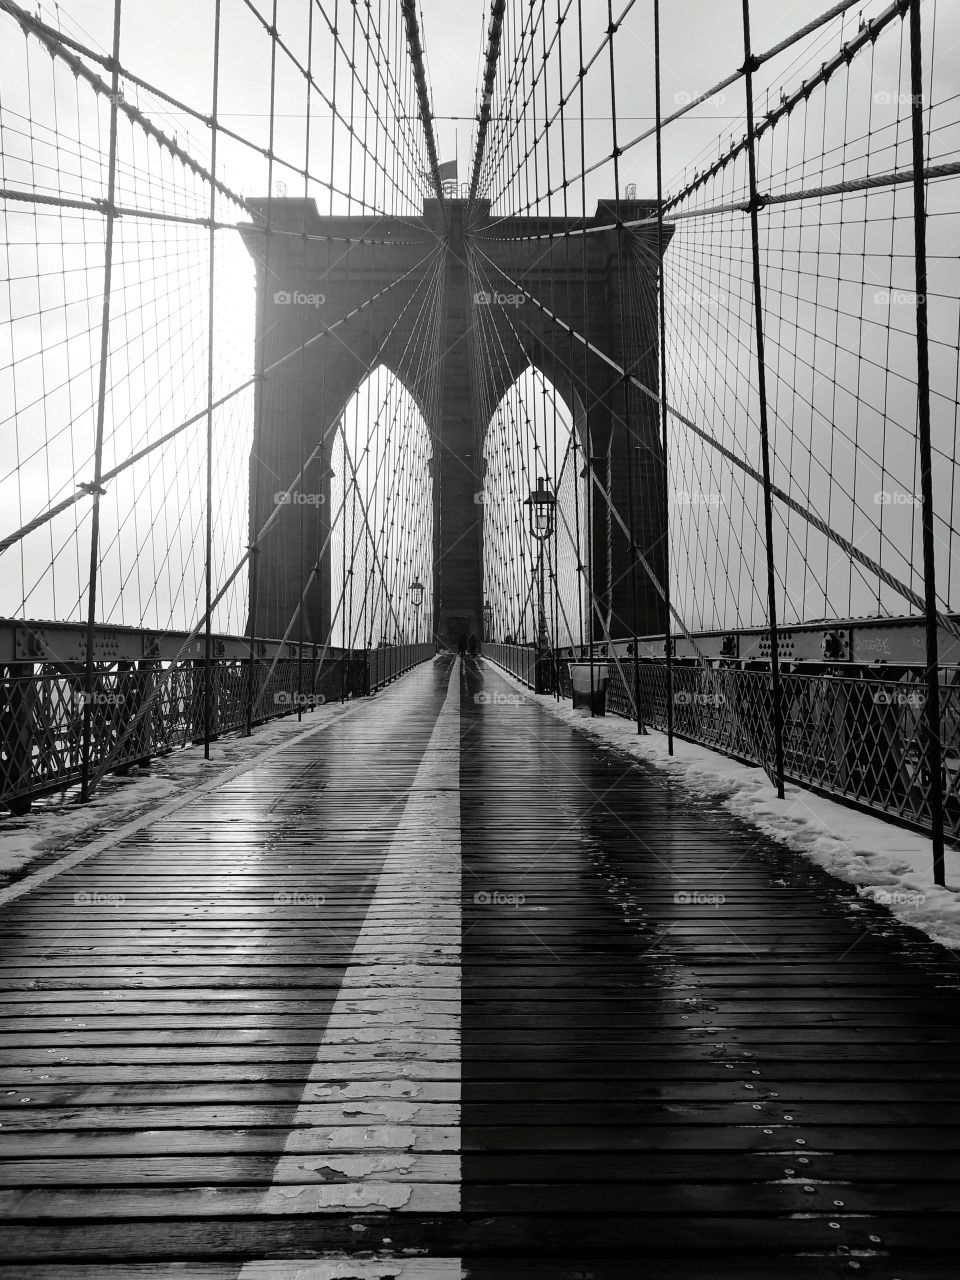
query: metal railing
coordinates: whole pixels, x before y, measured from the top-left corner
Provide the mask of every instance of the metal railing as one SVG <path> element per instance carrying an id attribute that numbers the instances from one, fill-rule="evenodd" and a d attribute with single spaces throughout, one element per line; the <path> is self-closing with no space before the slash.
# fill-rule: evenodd
<path id="1" fill-rule="evenodd" d="M 367 651 L 365 657 L 367 665 L 369 686 L 367 691 L 371 693 L 389 683 L 413 667 L 433 657 L 436 651 L 435 642 L 379 648 Z"/>
<path id="2" fill-rule="evenodd" d="M 833 666 L 814 671 L 781 670 L 785 777 L 792 782 L 841 798 L 927 833 L 931 830 L 931 777 L 927 766 L 926 735 L 927 686 L 917 671 L 903 668 L 883 674 L 852 664 L 849 672 Z M 676 736 L 773 771 L 774 763 L 772 682 L 769 670 L 677 664 L 673 667 L 673 719 Z M 960 840 L 960 668 L 940 668 L 940 717 L 943 766 L 940 781 L 947 835 Z M 641 721 L 648 726 L 666 730 L 668 685 L 665 664 L 644 659 L 639 662 L 636 694 Z M 623 679 L 633 681 L 633 666 L 609 664 L 608 711 L 632 718 L 634 690 L 626 687 Z M 560 695 L 572 696 L 567 660 L 559 661 Z"/>
<path id="3" fill-rule="evenodd" d="M 177 663 L 155 658 L 96 663 L 92 698 L 86 694 L 83 662 L 6 663 L 0 690 L 0 801 L 16 812 L 27 812 L 33 799 L 79 782 L 84 765 L 83 720 L 89 700 L 91 717 L 87 764 L 93 773 L 120 772 L 152 758 L 203 740 L 208 727 L 212 738 L 332 701 L 368 695 L 434 654 L 434 644 L 355 651 L 323 659 L 276 657 L 257 658 L 251 682 L 251 658 L 219 657 L 212 662 L 209 727 L 207 723 L 203 659 Z"/>
<path id="4" fill-rule="evenodd" d="M 532 689 L 536 687 L 537 650 L 534 646 L 510 645 L 499 643 L 484 643 L 481 650 L 482 655 L 513 675 L 523 683 Z"/>

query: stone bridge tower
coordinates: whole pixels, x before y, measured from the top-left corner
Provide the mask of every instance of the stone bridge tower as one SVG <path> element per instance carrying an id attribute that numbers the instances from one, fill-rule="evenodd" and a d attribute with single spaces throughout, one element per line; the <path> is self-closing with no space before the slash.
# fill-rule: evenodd
<path id="1" fill-rule="evenodd" d="M 251 527 L 255 533 L 273 509 L 273 495 L 297 474 L 302 420 L 306 458 L 320 450 L 303 483 L 326 497 L 326 504 L 304 508 L 304 546 L 300 546 L 300 519 L 285 518 L 263 543 L 256 579 L 259 634 L 282 636 L 298 604 L 302 559 L 309 573 L 329 528 L 329 452 L 346 403 L 375 365 L 422 370 L 402 380 L 422 411 L 434 443 L 434 628 L 442 644 L 453 645 L 464 630 L 482 635 L 483 569 L 483 507 L 473 500 L 483 484 L 483 441 L 488 423 L 475 421 L 478 405 L 495 406 L 530 363 L 552 382 L 570 407 L 582 449 L 643 554 L 661 581 L 665 575 L 662 449 L 657 404 L 623 379 L 592 347 L 605 354 L 656 392 L 658 385 L 656 310 L 658 267 L 656 224 L 624 229 L 617 242 L 615 205 L 601 201 L 585 235 L 582 221 L 538 218 L 491 219 L 488 203 L 426 200 L 421 218 L 320 216 L 313 200 L 283 198 L 253 203 L 270 225 L 245 227 L 242 236 L 257 265 L 259 330 L 268 377 L 256 387 L 258 424 L 250 468 Z M 664 630 L 663 603 L 643 569 L 635 569 L 628 538 L 595 488 L 590 546 L 594 589 L 612 637 L 631 633 L 633 588 L 640 635 Z M 408 351 L 419 330 L 414 295 L 426 271 L 442 271 L 440 341 L 435 358 L 409 363 Z M 490 281 L 495 291 L 515 293 L 517 284 L 536 300 L 511 307 L 489 306 L 484 330 L 495 333 L 501 355 L 495 366 L 477 359 L 477 279 Z M 331 623 L 329 554 L 318 565 L 319 590 L 312 593 L 305 612 L 305 636 L 322 642 Z M 651 202 L 619 202 L 623 222 L 642 221 L 656 214 Z M 441 364 L 440 393 L 431 400 L 429 368 L 437 358 Z M 314 295 L 314 302 L 289 306 L 283 295 Z M 593 637 L 601 636 L 600 620 L 593 617 Z"/>

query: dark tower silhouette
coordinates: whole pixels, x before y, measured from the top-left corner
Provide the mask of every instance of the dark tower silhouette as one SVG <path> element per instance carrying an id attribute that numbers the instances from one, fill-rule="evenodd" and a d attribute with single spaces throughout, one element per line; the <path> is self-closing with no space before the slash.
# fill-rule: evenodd
<path id="1" fill-rule="evenodd" d="M 259 335 L 267 368 L 289 354 L 256 388 L 258 429 L 251 457 L 251 530 L 258 530 L 274 506 L 274 497 L 298 472 L 302 405 L 305 457 L 319 451 L 303 483 L 327 501 L 304 508 L 304 551 L 299 544 L 300 519 L 281 510 L 278 526 L 263 543 L 256 574 L 258 632 L 281 636 L 300 601 L 300 554 L 309 573 L 328 530 L 330 454 L 334 431 L 351 396 L 374 366 L 420 370 L 405 386 L 420 406 L 434 443 L 434 627 L 441 643 L 454 648 L 461 633 L 481 634 L 483 626 L 483 507 L 474 500 L 482 485 L 482 445 L 487 423 L 474 421 L 478 404 L 494 407 L 530 363 L 553 383 L 572 411 L 583 464 L 590 458 L 618 513 L 658 578 L 665 577 L 663 464 L 658 406 L 563 327 L 567 325 L 655 392 L 659 384 L 655 312 L 658 266 L 656 224 L 623 229 L 618 261 L 615 205 L 599 203 L 590 234 L 564 237 L 565 228 L 582 231 L 580 220 L 517 218 L 491 219 L 487 203 L 427 200 L 421 219 L 319 216 L 313 200 L 276 199 L 269 201 L 269 252 L 265 226 L 248 226 L 241 234 L 257 265 Z M 629 539 L 595 490 L 590 545 L 594 587 L 613 638 L 632 633 L 631 576 L 636 584 L 637 627 L 641 634 L 664 630 L 664 603 L 642 568 L 632 575 Z M 442 253 L 441 333 L 425 360 L 409 360 L 424 283 Z M 328 554 L 319 556 L 318 586 L 305 604 L 305 635 L 314 641 L 325 638 L 331 621 L 330 566 Z M 498 361 L 485 360 L 475 346 L 478 308 L 485 308 L 485 328 L 497 345 Z M 648 201 L 619 202 L 624 222 L 654 218 L 655 206 Z M 430 371 L 440 362 L 440 394 L 429 403 Z M 470 284 L 478 279 L 495 282 L 492 295 Z M 291 306 L 286 295 L 312 296 L 313 302 Z M 538 302 L 519 301 L 514 280 Z M 267 221 L 268 201 L 251 201 Z M 503 306 L 495 296 L 501 292 L 515 299 Z M 324 330 L 351 314 L 332 334 Z"/>

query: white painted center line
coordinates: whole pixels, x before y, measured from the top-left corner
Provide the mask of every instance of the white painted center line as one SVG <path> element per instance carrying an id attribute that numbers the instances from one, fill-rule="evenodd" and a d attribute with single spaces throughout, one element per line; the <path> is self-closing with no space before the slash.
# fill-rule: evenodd
<path id="1" fill-rule="evenodd" d="M 270 1185 L 262 1197 L 258 1212 L 288 1214 L 327 1212 L 456 1212 L 460 1211 L 461 893 L 459 668 L 455 663 L 440 712 L 382 866 L 382 870 Z M 337 1277 L 346 1259 L 328 1258 L 314 1262 L 291 1262 L 290 1276 Z M 417 1259 L 418 1274 L 444 1280 L 462 1274 L 459 1259 Z M 371 1277 L 397 1274 L 397 1259 L 388 1263 L 363 1262 Z M 319 1168 L 344 1177 L 345 1181 L 306 1182 Z M 252 1262 L 239 1271 L 244 1280 L 260 1275 Z M 379 1247 L 358 1234 L 357 1248 Z M 390 955 L 382 960 L 385 935 Z"/>
<path id="2" fill-rule="evenodd" d="M 463 1280 L 464 1270 L 460 1259 L 418 1257 L 409 1259 L 381 1259 L 359 1258 L 350 1255 L 328 1256 L 322 1259 L 273 1259 L 247 1263 L 239 1274 L 245 1280 Z"/>

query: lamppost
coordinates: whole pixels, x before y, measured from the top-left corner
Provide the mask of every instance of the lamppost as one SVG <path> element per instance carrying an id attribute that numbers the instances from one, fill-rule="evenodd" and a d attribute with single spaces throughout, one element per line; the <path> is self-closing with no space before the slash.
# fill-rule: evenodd
<path id="1" fill-rule="evenodd" d="M 492 630 L 493 612 L 493 605 L 487 600 L 483 606 L 482 613 L 484 626 L 483 633 L 484 642 L 490 642 Z"/>
<path id="2" fill-rule="evenodd" d="M 423 603 L 425 588 L 424 584 L 416 577 L 409 587 L 409 592 L 412 605 L 415 611 L 414 643 L 419 643 L 419 610 Z"/>
<path id="3" fill-rule="evenodd" d="M 532 491 L 525 503 L 529 510 L 529 525 L 532 536 L 537 540 L 539 548 L 538 563 L 539 588 L 538 595 L 537 655 L 535 685 L 536 693 L 551 692 L 552 681 L 548 677 L 545 655 L 549 642 L 546 621 L 545 603 L 544 558 L 545 544 L 553 533 L 556 502 L 555 494 L 547 486 L 547 479 L 539 476 L 536 490 Z"/>

